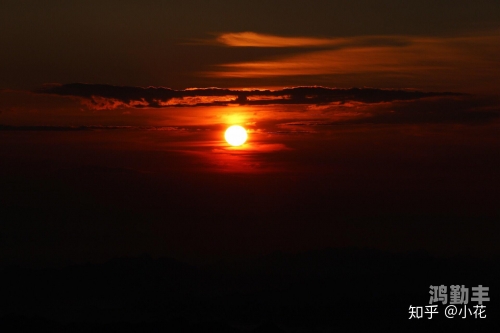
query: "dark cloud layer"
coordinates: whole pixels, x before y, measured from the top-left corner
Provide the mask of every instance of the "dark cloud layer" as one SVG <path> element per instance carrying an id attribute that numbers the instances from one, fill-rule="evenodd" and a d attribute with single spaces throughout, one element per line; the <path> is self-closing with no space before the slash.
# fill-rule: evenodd
<path id="1" fill-rule="evenodd" d="M 42 125 L 38 126 L 21 126 L 1 125 L 0 123 L 0 131 L 56 131 L 60 132 L 65 131 L 85 131 L 100 130 L 98 131 L 107 130 L 130 130 L 173 131 L 180 131 L 197 130 L 198 128 L 185 127 L 173 126 L 109 126 L 97 125 L 87 126 L 83 125 L 79 126 L 46 126 Z"/>
<path id="2" fill-rule="evenodd" d="M 361 109 L 356 109 L 361 116 L 353 117 L 336 118 L 330 121 L 321 120 L 295 121 L 283 124 L 285 125 L 311 127 L 309 126 L 335 126 L 345 124 L 435 124 L 443 123 L 458 124 L 483 124 L 494 121 L 500 118 L 500 107 L 497 101 L 479 99 L 473 96 L 464 96 L 459 98 L 454 97 L 432 98 L 408 101 L 398 101 L 391 103 L 383 103 L 375 105 L 367 106 Z M 331 112 L 333 116 L 339 107 L 333 106 L 324 109 L 324 112 Z"/>
<path id="3" fill-rule="evenodd" d="M 387 102 L 401 100 L 415 100 L 428 97 L 445 96 L 457 96 L 461 94 L 449 92 L 426 92 L 410 90 L 393 90 L 369 88 L 358 88 L 342 89 L 312 86 L 291 87 L 278 90 L 243 90 L 216 88 L 203 88 L 178 90 L 162 87 L 141 87 L 119 86 L 99 84 L 72 83 L 59 85 L 50 85 L 36 91 L 38 93 L 79 97 L 89 102 L 91 107 L 102 109 L 110 109 L 118 107 L 134 107 L 139 108 L 148 107 L 217 106 L 234 104 L 245 105 L 294 104 L 320 104 L 352 101 L 370 103 Z"/>

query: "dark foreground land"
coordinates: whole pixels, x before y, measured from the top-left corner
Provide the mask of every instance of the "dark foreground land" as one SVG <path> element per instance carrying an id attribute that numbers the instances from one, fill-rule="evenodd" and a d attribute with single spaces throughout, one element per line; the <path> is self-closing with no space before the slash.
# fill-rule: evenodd
<path id="1" fill-rule="evenodd" d="M 348 249 L 329 249 L 297 254 L 276 253 L 254 259 L 218 263 L 197 267 L 167 258 L 154 259 L 147 255 L 136 258 L 119 258 L 100 264 L 85 264 L 39 269 L 5 265 L 1 268 L 1 308 L 0 331 L 35 332 L 40 330 L 56 332 L 362 332 L 382 329 L 387 332 L 466 332 L 497 331 L 500 327 L 498 282 L 500 278 L 499 261 L 457 258 L 435 258 L 423 253 L 394 254 L 372 250 Z M 444 315 L 445 305 L 438 303 L 438 313 L 431 319 L 409 319 L 409 307 L 429 305 L 429 285 L 445 285 L 462 284 L 469 288 L 480 285 L 490 287 L 490 301 L 486 303 L 486 318 L 480 319 L 468 314 L 467 318 L 446 319 Z M 470 307 L 478 303 L 470 302 Z"/>

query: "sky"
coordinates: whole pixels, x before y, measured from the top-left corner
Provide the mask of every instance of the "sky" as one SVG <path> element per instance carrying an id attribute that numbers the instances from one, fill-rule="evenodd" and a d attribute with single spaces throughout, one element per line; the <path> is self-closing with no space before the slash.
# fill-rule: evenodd
<path id="1" fill-rule="evenodd" d="M 221 258 L 253 256 L 277 251 L 296 252 L 322 248 L 359 247 L 401 252 L 423 250 L 438 256 L 468 255 L 484 257 L 499 255 L 498 232 L 500 98 L 500 4 L 497 0 L 413 1 L 204 1 L 4 1 L 0 5 L 0 205 L 5 217 L 0 228 L 0 261 L 30 263 L 101 261 L 116 257 L 145 253 L 196 262 Z M 224 139 L 225 129 L 236 124 L 246 127 L 249 139 L 242 147 L 231 147 Z"/>
<path id="2" fill-rule="evenodd" d="M 64 83 L 79 82 L 134 86 L 164 86 L 177 89 L 212 86 L 223 87 L 322 85 L 339 87 L 368 86 L 391 88 L 457 89 L 463 91 L 478 90 L 478 86 L 491 92 L 498 83 L 497 61 L 499 26 L 499 3 L 493 0 L 467 1 L 355 1 L 254 1 L 250 4 L 225 1 L 76 1 L 8 1 L 2 1 L 0 42 L 2 46 L 0 88 L 34 89 L 45 83 Z"/>

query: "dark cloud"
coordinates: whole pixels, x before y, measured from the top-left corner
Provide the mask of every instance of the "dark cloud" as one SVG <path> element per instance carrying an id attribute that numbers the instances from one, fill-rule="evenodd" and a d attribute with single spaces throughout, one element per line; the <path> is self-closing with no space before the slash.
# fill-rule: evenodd
<path id="1" fill-rule="evenodd" d="M 42 125 L 26 126 L 22 126 L 0 125 L 0 131 L 38 131 L 49 132 L 53 131 L 58 132 L 98 131 L 107 130 L 118 130 L 141 131 L 195 131 L 211 129 L 207 126 L 203 127 L 197 126 L 108 126 L 100 125 L 84 126 L 86 125 L 78 126 L 48 126 Z"/>
<path id="2" fill-rule="evenodd" d="M 367 103 L 376 103 L 403 100 L 415 100 L 428 97 L 443 96 L 457 96 L 461 94 L 446 92 L 426 92 L 410 90 L 397 90 L 366 88 L 358 88 L 342 89 L 312 86 L 286 88 L 278 90 L 245 90 L 214 88 L 202 88 L 178 90 L 162 87 L 137 87 L 96 84 L 73 83 L 58 85 L 48 85 L 36 91 L 38 93 L 71 96 L 82 98 L 91 107 L 99 109 L 113 109 L 119 107 L 134 107 L 139 108 L 150 107 L 216 106 L 235 104 L 244 105 L 299 104 L 326 104 L 336 102 L 342 103 L 352 101 Z"/>
<path id="3" fill-rule="evenodd" d="M 410 103 L 405 102 L 395 103 L 382 109 L 371 118 L 370 122 L 375 123 L 398 124 L 405 123 L 409 124 L 426 123 L 457 123 L 478 124 L 488 122 L 499 118 L 500 114 L 500 106 L 492 101 L 470 97 L 465 97 L 461 98 L 443 98 L 414 101 Z"/>
<path id="4" fill-rule="evenodd" d="M 493 99 L 481 99 L 473 96 L 469 96 L 429 98 L 409 101 L 397 101 L 390 103 L 383 103 L 371 105 L 362 105 L 359 109 L 354 107 L 357 112 L 354 116 L 348 117 L 334 117 L 336 112 L 349 111 L 349 107 L 339 109 L 339 106 L 330 106 L 322 111 L 331 113 L 334 120 L 321 120 L 311 119 L 304 121 L 291 121 L 282 125 L 306 127 L 315 126 L 330 126 L 346 124 L 437 124 L 441 123 L 460 124 L 482 124 L 490 122 L 500 118 L 500 106 L 498 101 Z"/>

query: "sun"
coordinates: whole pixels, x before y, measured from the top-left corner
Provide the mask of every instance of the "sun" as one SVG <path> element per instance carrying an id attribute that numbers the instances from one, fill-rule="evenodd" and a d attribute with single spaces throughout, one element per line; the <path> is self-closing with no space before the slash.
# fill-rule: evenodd
<path id="1" fill-rule="evenodd" d="M 239 146 L 243 145 L 246 141 L 248 136 L 246 129 L 241 126 L 237 125 L 233 125 L 228 128 L 225 133 L 225 138 L 228 143 L 233 146 Z"/>

